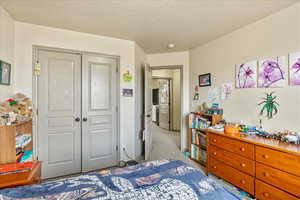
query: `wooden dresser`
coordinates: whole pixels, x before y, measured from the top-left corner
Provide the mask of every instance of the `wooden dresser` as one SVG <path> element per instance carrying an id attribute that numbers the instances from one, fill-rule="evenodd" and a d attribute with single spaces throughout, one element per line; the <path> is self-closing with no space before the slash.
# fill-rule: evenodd
<path id="1" fill-rule="evenodd" d="M 300 145 L 287 144 L 280 141 L 265 138 L 257 136 L 233 135 L 228 135 L 223 133 L 210 130 L 207 130 L 208 156 L 208 162 L 207 173 L 212 173 L 249 193 L 258 199 L 263 200 L 300 200 Z"/>

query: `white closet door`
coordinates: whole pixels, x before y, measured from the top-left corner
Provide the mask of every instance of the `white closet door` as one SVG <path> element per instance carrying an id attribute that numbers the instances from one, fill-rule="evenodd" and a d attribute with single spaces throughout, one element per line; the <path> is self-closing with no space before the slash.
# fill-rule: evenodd
<path id="1" fill-rule="evenodd" d="M 117 164 L 117 106 L 116 98 L 117 66 L 117 59 L 109 57 L 90 55 L 83 55 L 82 77 L 83 81 L 82 87 L 83 91 L 82 100 L 83 101 L 82 114 L 83 119 L 82 126 L 82 171 L 89 171 L 109 167 Z"/>
<path id="2" fill-rule="evenodd" d="M 77 54 L 53 52 L 55 51 L 38 50 L 38 59 L 41 65 L 41 73 L 38 79 L 38 108 L 39 112 L 38 117 L 38 156 L 39 160 L 43 161 L 42 168 L 42 178 L 48 178 L 81 172 L 81 125 L 80 121 L 81 113 L 81 56 Z"/>

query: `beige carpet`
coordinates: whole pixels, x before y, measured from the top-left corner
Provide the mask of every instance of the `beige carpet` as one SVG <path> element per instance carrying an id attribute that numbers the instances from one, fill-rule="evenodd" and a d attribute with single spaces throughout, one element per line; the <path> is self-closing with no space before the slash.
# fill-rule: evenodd
<path id="1" fill-rule="evenodd" d="M 178 132 L 173 132 L 163 129 L 159 127 L 155 124 L 153 122 L 152 126 L 153 140 L 153 148 L 148 159 L 151 160 L 172 159 L 181 160 L 189 164 L 198 168 L 201 166 L 188 158 L 184 156 L 180 150 L 180 133 Z"/>

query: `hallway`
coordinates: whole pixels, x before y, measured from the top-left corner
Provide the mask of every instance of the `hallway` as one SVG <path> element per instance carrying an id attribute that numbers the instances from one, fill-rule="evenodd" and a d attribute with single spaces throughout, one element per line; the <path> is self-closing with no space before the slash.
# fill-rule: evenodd
<path id="1" fill-rule="evenodd" d="M 178 132 L 173 132 L 166 130 L 163 129 L 159 127 L 155 124 L 153 122 L 152 126 L 153 138 L 153 148 L 148 159 L 151 160 L 172 159 L 181 160 L 193 166 L 195 166 L 199 167 L 199 165 L 192 161 L 188 158 L 184 156 L 180 150 L 180 133 Z"/>

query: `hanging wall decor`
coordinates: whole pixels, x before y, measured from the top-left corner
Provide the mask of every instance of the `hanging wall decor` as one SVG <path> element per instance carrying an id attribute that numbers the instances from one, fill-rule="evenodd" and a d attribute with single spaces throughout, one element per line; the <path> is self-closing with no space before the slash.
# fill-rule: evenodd
<path id="1" fill-rule="evenodd" d="M 232 97 L 233 83 L 223 83 L 221 87 L 221 99 L 224 100 L 230 99 Z"/>
<path id="2" fill-rule="evenodd" d="M 289 56 L 289 64 L 290 80 L 290 84 L 291 86 L 295 86 L 300 85 L 300 52 L 296 53 L 291 53 Z"/>
<path id="3" fill-rule="evenodd" d="M 10 85 L 11 80 L 10 76 L 11 78 L 11 64 L 8 63 L 0 60 L 0 84 L 5 85 Z"/>
<path id="4" fill-rule="evenodd" d="M 262 88 L 279 88 L 284 87 L 285 81 L 285 74 L 284 69 L 285 57 L 283 56 L 277 56 L 279 57 L 275 57 L 268 59 L 261 60 L 259 63 L 259 87 Z"/>
<path id="5" fill-rule="evenodd" d="M 133 89 L 129 89 L 125 88 L 122 90 L 122 96 L 127 97 L 133 97 Z"/>
<path id="6" fill-rule="evenodd" d="M 211 75 L 212 74 L 209 73 L 205 74 L 199 75 L 199 86 L 202 87 L 211 86 Z"/>
<path id="7" fill-rule="evenodd" d="M 257 86 L 257 61 L 253 61 L 245 63 L 236 65 L 236 88 L 256 88 Z"/>
<path id="8" fill-rule="evenodd" d="M 194 101 L 198 101 L 199 99 L 199 86 L 195 86 L 194 91 L 194 95 L 193 99 Z"/>
<path id="9" fill-rule="evenodd" d="M 133 77 L 129 70 L 128 70 L 124 72 L 123 75 L 123 81 L 129 83 L 132 81 Z"/>
<path id="10" fill-rule="evenodd" d="M 277 97 L 278 96 L 273 96 L 275 92 L 270 92 L 272 93 L 265 93 L 266 95 L 263 99 L 263 101 L 257 105 L 262 105 L 261 112 L 260 110 L 260 115 L 263 115 L 265 111 L 266 113 L 267 111 L 267 118 L 270 119 L 275 115 L 278 113 L 278 108 L 276 107 L 280 105 L 275 101 Z"/>
<path id="11" fill-rule="evenodd" d="M 220 95 L 219 90 L 218 88 L 209 88 L 208 92 L 208 96 L 207 98 L 208 102 L 210 105 L 211 107 L 214 104 L 219 104 L 220 98 L 219 99 Z"/>

